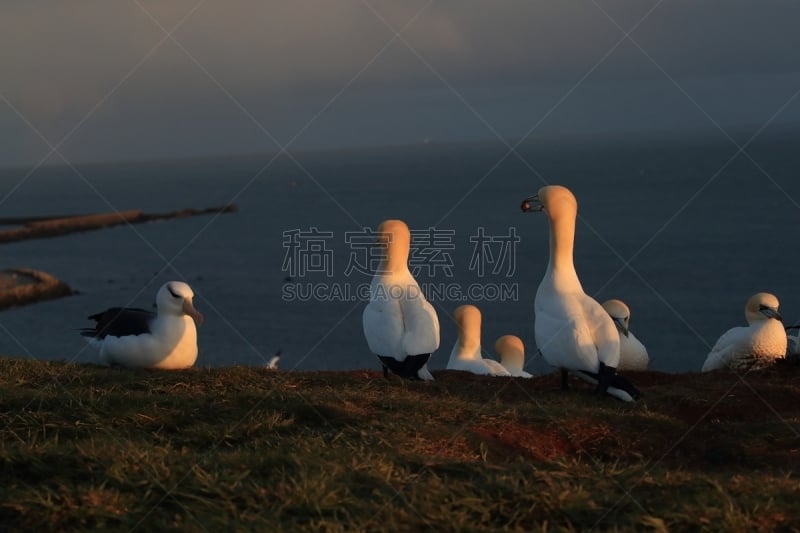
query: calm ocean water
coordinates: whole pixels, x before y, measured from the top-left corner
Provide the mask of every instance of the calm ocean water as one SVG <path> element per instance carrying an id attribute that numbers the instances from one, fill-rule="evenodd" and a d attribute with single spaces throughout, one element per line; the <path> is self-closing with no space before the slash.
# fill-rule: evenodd
<path id="1" fill-rule="evenodd" d="M 800 216 L 800 152 L 795 139 L 772 137 L 747 147 L 753 162 L 726 141 L 538 142 L 520 147 L 520 157 L 509 155 L 502 144 L 443 145 L 296 154 L 296 161 L 281 156 L 265 169 L 268 157 L 219 158 L 159 163 L 79 166 L 82 178 L 67 168 L 40 168 L 0 208 L 0 217 L 95 212 L 138 208 L 155 212 L 236 202 L 238 214 L 190 218 L 0 246 L 0 268 L 30 267 L 49 271 L 81 292 L 78 296 L 0 312 L 0 353 L 47 359 L 93 361 L 97 354 L 76 335 L 87 315 L 112 305 L 150 306 L 161 282 L 183 278 L 195 288 L 197 306 L 207 317 L 200 331 L 200 366 L 264 364 L 277 350 L 282 352 L 281 368 L 302 370 L 378 368 L 363 339 L 358 288 L 370 280 L 356 268 L 366 263 L 363 229 L 390 217 L 404 219 L 419 233 L 418 279 L 431 290 L 450 291 L 435 301 L 442 326 L 442 345 L 429 366 L 443 369 L 457 334 L 449 315 L 461 303 L 476 303 L 483 312 L 483 345 L 490 352 L 497 336 L 513 332 L 524 339 L 532 372 L 549 370 L 536 353 L 533 335 L 533 298 L 547 262 L 547 222 L 542 215 L 520 213 L 519 202 L 546 182 L 568 185 L 580 203 L 575 260 L 585 291 L 600 300 L 614 297 L 624 299 L 632 309 L 632 329 L 649 349 L 653 369 L 678 372 L 699 369 L 711 344 L 726 328 L 744 323 L 743 304 L 754 291 L 770 291 L 779 296 L 786 323 L 800 321 L 797 238 Z M 6 196 L 29 169 L 0 171 L 0 197 Z M 504 250 L 502 237 L 514 231 L 520 242 Z M 289 301 L 287 294 L 306 296 L 311 289 L 321 298 Z M 455 300 L 471 286 L 483 287 L 483 293 Z M 488 287 L 501 287 L 510 292 L 503 302 Z M 475 240 L 483 227 L 483 248 Z"/>

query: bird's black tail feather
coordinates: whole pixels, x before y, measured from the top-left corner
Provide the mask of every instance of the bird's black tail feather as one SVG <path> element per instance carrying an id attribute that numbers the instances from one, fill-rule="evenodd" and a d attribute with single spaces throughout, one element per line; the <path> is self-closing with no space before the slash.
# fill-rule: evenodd
<path id="1" fill-rule="evenodd" d="M 418 371 L 426 364 L 429 359 L 431 354 L 408 355 L 403 361 L 399 361 L 391 357 L 381 356 L 377 356 L 385 368 L 387 368 L 393 373 L 401 377 L 412 380 L 419 380 Z"/>
<path id="2" fill-rule="evenodd" d="M 633 399 L 639 399 L 642 395 L 641 391 L 633 385 L 633 383 L 618 374 L 614 373 L 608 380 L 608 386 L 627 392 Z M 593 379 L 599 383 L 600 381 L 600 377 L 598 373 L 581 370 L 579 372 Z"/>

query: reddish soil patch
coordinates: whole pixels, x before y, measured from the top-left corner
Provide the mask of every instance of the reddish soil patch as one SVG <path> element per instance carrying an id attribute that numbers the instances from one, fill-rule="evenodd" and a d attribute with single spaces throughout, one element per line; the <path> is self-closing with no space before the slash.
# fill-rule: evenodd
<path id="1" fill-rule="evenodd" d="M 578 401 L 569 417 L 556 412 L 552 422 L 514 420 L 480 424 L 471 428 L 474 437 L 500 457 L 524 456 L 546 461 L 582 456 L 650 461 L 704 468 L 752 466 L 792 469 L 800 468 L 800 365 L 789 361 L 768 369 L 740 376 L 731 372 L 672 375 L 653 372 L 631 374 L 646 395 L 639 403 L 631 406 L 607 399 L 602 404 L 603 412 L 593 419 L 590 406 L 579 400 L 590 387 L 576 384 L 571 391 L 560 393 L 558 376 L 547 376 L 524 381 L 523 385 L 531 396 L 542 398 L 542 389 L 558 394 L 568 394 Z M 508 387 L 501 395 L 504 400 L 525 396 Z M 465 383 L 463 394 L 477 393 L 478 387 Z M 553 409 L 571 409 L 560 402 Z M 446 376 L 450 383 L 464 378 Z M 587 402 L 598 402 L 594 397 L 584 396 Z"/>
<path id="2" fill-rule="evenodd" d="M 479 459 L 479 454 L 475 447 L 471 445 L 462 438 L 443 438 L 430 440 L 420 437 L 418 437 L 413 449 L 419 455 L 425 457 L 434 457 L 443 458 L 460 461 L 474 461 Z"/>
<path id="3" fill-rule="evenodd" d="M 559 431 L 547 428 L 535 429 L 523 426 L 513 422 L 503 424 L 497 424 L 489 426 L 475 426 L 470 429 L 483 442 L 489 446 L 490 451 L 502 458 L 513 458 L 522 454 L 536 459 L 548 461 L 575 454 L 576 450 L 572 443 L 562 435 Z"/>

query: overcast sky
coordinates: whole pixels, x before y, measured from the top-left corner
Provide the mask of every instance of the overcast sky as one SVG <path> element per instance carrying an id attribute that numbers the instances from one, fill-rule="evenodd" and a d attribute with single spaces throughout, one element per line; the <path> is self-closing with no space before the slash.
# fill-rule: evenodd
<path id="1" fill-rule="evenodd" d="M 530 132 L 541 135 L 714 128 L 712 120 L 727 128 L 744 125 L 754 130 L 772 118 L 800 88 L 800 2 L 793 0 L 550 0 L 288 0 L 284 1 L 224 0 L 83 0 L 76 2 L 5 0 L 0 5 L 0 166 L 36 164 L 54 144 L 71 162 L 136 159 L 273 151 L 291 141 L 291 148 L 329 147 L 504 137 L 511 140 Z M 799 97 L 773 119 L 776 125 L 800 122 Z"/>

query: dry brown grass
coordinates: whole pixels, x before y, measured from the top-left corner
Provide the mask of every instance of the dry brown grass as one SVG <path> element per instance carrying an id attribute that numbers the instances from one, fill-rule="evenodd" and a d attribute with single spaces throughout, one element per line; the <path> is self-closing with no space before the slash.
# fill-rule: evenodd
<path id="1" fill-rule="evenodd" d="M 0 358 L 0 523 L 7 527 L 56 529 L 75 528 L 153 529 L 376 530 L 571 530 L 598 529 L 797 530 L 800 526 L 800 481 L 800 366 L 787 364 L 741 377 L 731 373 L 670 375 L 650 372 L 630 375 L 646 395 L 637 405 L 597 398 L 580 382 L 563 392 L 555 375 L 526 380 L 481 377 L 455 372 L 437 372 L 433 384 L 384 379 L 376 372 L 283 373 L 254 368 L 196 369 L 184 372 L 134 371 Z"/>

